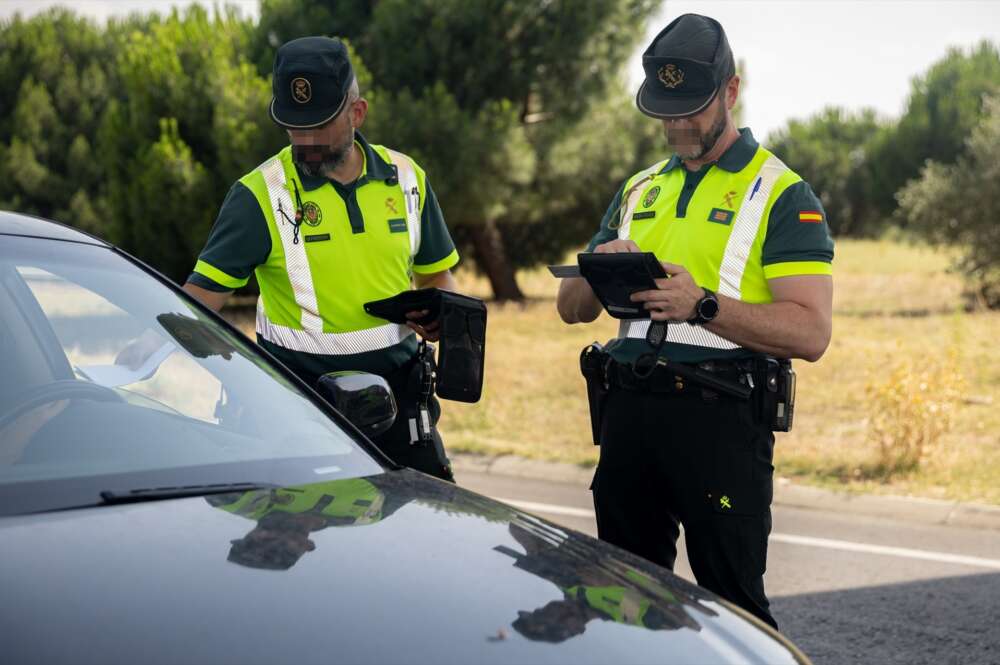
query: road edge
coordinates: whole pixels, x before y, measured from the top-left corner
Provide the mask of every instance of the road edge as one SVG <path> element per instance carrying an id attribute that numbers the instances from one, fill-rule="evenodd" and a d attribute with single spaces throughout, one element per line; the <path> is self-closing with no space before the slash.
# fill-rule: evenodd
<path id="1" fill-rule="evenodd" d="M 774 504 L 781 506 L 857 514 L 925 524 L 1000 530 L 1000 506 L 914 497 L 851 493 L 798 484 L 780 477 L 774 484 Z M 533 460 L 511 455 L 489 456 L 466 453 L 451 453 L 450 457 L 459 482 L 461 473 L 466 472 L 536 479 L 589 487 L 594 471 L 593 467 L 557 462 Z"/>

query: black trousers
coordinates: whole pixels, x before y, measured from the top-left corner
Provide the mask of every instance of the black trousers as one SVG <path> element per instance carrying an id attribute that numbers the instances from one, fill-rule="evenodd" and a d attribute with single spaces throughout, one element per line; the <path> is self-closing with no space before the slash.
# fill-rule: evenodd
<path id="1" fill-rule="evenodd" d="M 755 418 L 753 403 L 724 396 L 703 396 L 700 391 L 676 394 L 633 391 L 612 385 L 604 407 L 600 432 L 600 459 L 592 487 L 600 538 L 673 570 L 680 523 L 684 526 L 688 558 L 698 583 L 777 628 L 763 586 L 768 538 L 771 528 L 770 506 L 773 488 L 773 433 Z"/>

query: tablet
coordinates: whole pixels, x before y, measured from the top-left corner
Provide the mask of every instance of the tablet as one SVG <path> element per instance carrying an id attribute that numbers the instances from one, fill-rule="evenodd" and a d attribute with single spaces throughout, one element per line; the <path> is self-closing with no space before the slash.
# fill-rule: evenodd
<path id="1" fill-rule="evenodd" d="M 630 297 L 634 292 L 656 289 L 655 279 L 668 277 L 661 264 L 654 254 L 650 252 L 640 253 L 611 253 L 607 254 L 587 253 L 578 254 L 578 263 L 581 276 L 587 279 L 596 296 L 610 315 L 620 319 L 642 319 L 649 318 L 649 311 L 644 308 L 643 304 L 631 301 Z"/>
<path id="2" fill-rule="evenodd" d="M 367 313 L 373 316 L 385 319 L 393 323 L 404 324 L 409 321 L 406 317 L 406 313 L 415 311 L 430 310 L 428 316 L 415 322 L 419 324 L 429 323 L 439 318 L 441 302 L 440 292 L 436 287 L 403 291 L 392 297 L 365 303 L 364 308 Z"/>

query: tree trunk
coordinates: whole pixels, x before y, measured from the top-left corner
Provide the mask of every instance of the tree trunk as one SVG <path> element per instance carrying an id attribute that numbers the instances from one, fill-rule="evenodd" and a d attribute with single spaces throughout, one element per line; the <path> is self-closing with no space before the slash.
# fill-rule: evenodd
<path id="1" fill-rule="evenodd" d="M 491 221 L 486 221 L 480 224 L 471 225 L 470 230 L 473 242 L 475 254 L 475 259 L 479 267 L 486 273 L 497 301 L 523 301 L 524 297 L 517 283 L 515 271 L 507 259 L 503 239 L 495 223 Z"/>

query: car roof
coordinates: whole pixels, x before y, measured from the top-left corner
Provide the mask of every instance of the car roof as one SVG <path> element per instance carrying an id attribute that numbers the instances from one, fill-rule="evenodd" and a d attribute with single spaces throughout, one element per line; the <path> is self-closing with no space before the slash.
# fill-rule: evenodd
<path id="1" fill-rule="evenodd" d="M 0 235 L 11 235 L 77 242 L 106 247 L 111 247 L 108 243 L 82 232 L 56 222 L 24 214 L 0 210 Z"/>

